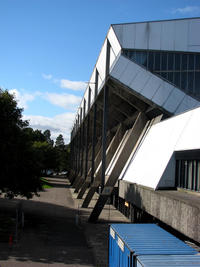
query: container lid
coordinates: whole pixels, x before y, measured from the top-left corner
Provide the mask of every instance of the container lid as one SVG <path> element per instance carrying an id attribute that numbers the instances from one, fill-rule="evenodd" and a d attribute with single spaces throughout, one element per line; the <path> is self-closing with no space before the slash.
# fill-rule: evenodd
<path id="1" fill-rule="evenodd" d="M 112 224 L 111 229 L 118 235 L 114 238 L 119 239 L 120 245 L 122 241 L 124 246 L 125 244 L 131 252 L 135 255 L 188 255 L 197 254 L 197 251 L 186 244 L 182 241 L 166 231 L 155 224 Z"/>
<path id="2" fill-rule="evenodd" d="M 160 266 L 180 266 L 189 267 L 200 266 L 200 255 L 157 255 L 147 255 L 145 256 L 138 256 L 137 259 L 140 264 L 145 267 Z"/>

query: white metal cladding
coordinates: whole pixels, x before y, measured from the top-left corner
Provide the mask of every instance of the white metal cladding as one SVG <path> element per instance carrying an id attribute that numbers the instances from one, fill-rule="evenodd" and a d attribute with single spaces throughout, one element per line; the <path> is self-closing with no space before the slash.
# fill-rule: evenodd
<path id="1" fill-rule="evenodd" d="M 149 36 L 149 49 L 156 50 L 160 50 L 161 48 L 161 28 L 162 24 L 160 23 L 150 23 L 149 27 L 150 31 Z"/>
<path id="2" fill-rule="evenodd" d="M 111 68 L 112 65 L 116 58 L 114 51 L 111 46 L 110 53 L 110 64 L 109 68 Z"/>
<path id="3" fill-rule="evenodd" d="M 91 89 L 91 106 L 93 102 L 94 102 L 95 94 L 95 82 L 96 68 L 95 68 L 91 76 L 89 85 Z"/>
<path id="4" fill-rule="evenodd" d="M 131 62 L 120 55 L 121 48 L 140 49 L 165 50 L 170 51 L 177 51 L 200 52 L 200 35 L 198 34 L 200 26 L 200 18 L 192 18 L 190 19 L 185 19 L 166 21 L 161 21 L 137 23 L 123 24 L 112 25 L 109 29 L 107 36 L 111 46 L 110 57 L 110 72 L 112 76 L 120 80 L 120 81 L 145 97 L 150 98 L 155 103 L 163 107 L 170 112 L 177 114 L 198 105 L 198 103 L 190 97 L 177 88 L 157 77 L 152 78 L 152 74 L 133 62 Z M 91 88 L 91 105 L 94 101 L 95 79 L 96 68 L 99 70 L 98 93 L 102 87 L 105 77 L 106 53 L 106 39 L 98 58 L 89 82 L 87 89 Z M 154 80 L 157 85 L 150 90 L 150 88 Z M 160 85 L 158 88 L 159 80 L 160 79 Z M 78 111 L 77 113 L 76 120 L 78 117 Z M 82 106 L 83 101 L 82 99 L 81 106 Z M 86 97 L 86 103 L 88 100 Z"/>
<path id="5" fill-rule="evenodd" d="M 103 80 L 102 79 L 100 75 L 98 77 L 98 94 L 100 90 L 101 89 Z"/>
<path id="6" fill-rule="evenodd" d="M 190 51 L 188 45 L 188 33 L 189 21 L 185 20 L 181 21 L 178 20 L 174 25 L 175 29 L 175 35 L 173 39 L 175 40 L 174 46 L 174 50 L 183 51 Z M 170 39 L 170 36 L 169 37 Z"/>
<path id="7" fill-rule="evenodd" d="M 85 92 L 84 96 L 85 100 L 85 114 L 87 114 L 88 110 L 88 101 L 89 87 Z"/>
<path id="8" fill-rule="evenodd" d="M 175 114 L 179 114 L 185 111 L 186 110 L 188 110 L 192 108 L 198 107 L 200 104 L 200 102 L 196 100 L 190 96 L 189 95 L 185 95 L 185 96 L 182 101 L 178 108 L 177 109 L 175 113 Z"/>
<path id="9" fill-rule="evenodd" d="M 142 91 L 141 90 L 141 94 L 145 97 L 149 99 L 152 99 L 155 94 L 159 88 L 160 86 L 161 88 L 162 83 L 161 79 L 154 75 L 151 75 L 149 80 L 148 81 L 145 85 Z"/>
<path id="10" fill-rule="evenodd" d="M 164 109 L 165 109 L 171 112 L 171 113 L 175 113 L 175 112 L 178 108 L 179 104 L 180 105 L 186 94 L 182 91 L 181 90 L 174 87 L 173 90 L 164 104 Z"/>
<path id="11" fill-rule="evenodd" d="M 99 77 L 100 75 L 102 82 L 105 78 L 105 74 L 106 60 L 107 43 L 107 39 L 105 40 L 100 53 L 96 66 L 97 69 L 99 73 Z M 98 84 L 99 88 L 101 84 Z"/>
<path id="12" fill-rule="evenodd" d="M 138 23 L 140 24 L 136 24 L 135 43 L 135 47 L 140 47 L 140 49 L 145 49 L 145 51 L 148 47 L 149 30 L 149 24 L 147 23 Z"/>
<path id="13" fill-rule="evenodd" d="M 83 107 L 84 97 L 85 97 L 89 89 L 89 85 L 91 89 L 91 105 L 92 105 L 94 101 L 95 91 L 95 77 L 96 71 L 97 69 L 99 73 L 98 80 L 98 94 L 102 86 L 103 81 L 104 83 L 105 77 L 106 57 L 106 49 L 107 39 L 105 39 L 105 40 L 100 53 L 93 71 L 83 98 L 81 102 L 79 110 L 77 113 L 75 121 L 76 121 L 80 112 L 80 108 Z M 111 46 L 110 57 L 110 69 L 117 56 L 120 52 L 121 51 L 121 47 L 117 38 L 114 32 L 112 27 L 111 26 L 108 32 L 107 37 L 109 41 Z M 88 103 L 87 102 L 86 104 L 86 108 L 88 107 Z M 86 99 L 86 103 L 88 100 L 88 98 L 85 98 Z"/>
<path id="14" fill-rule="evenodd" d="M 158 76 L 152 73 L 141 66 L 135 63 L 122 55 L 117 58 L 117 60 L 111 71 L 110 76 L 118 80 L 122 83 L 130 88 L 137 93 L 171 113 L 177 114 L 198 106 L 200 102 L 187 95 L 182 91 L 176 87 L 164 80 Z"/>
<path id="15" fill-rule="evenodd" d="M 200 108 L 197 108 L 190 111 L 191 114 L 190 119 L 187 125 L 181 135 L 176 146 L 176 150 L 178 151 L 180 150 L 199 149 L 200 147 Z"/>
<path id="16" fill-rule="evenodd" d="M 108 32 L 108 33 L 107 37 L 109 41 L 115 55 L 115 57 L 118 55 L 121 50 L 121 47 L 119 42 L 114 31 L 112 26 L 111 26 Z"/>
<path id="17" fill-rule="evenodd" d="M 198 52 L 200 51 L 200 34 L 196 34 L 199 33 L 200 25 L 200 19 L 198 19 L 196 20 L 190 21 L 189 26 L 189 46 L 191 51 Z"/>
<path id="18" fill-rule="evenodd" d="M 174 38 L 169 38 L 169 36 L 174 36 L 175 32 L 175 29 L 173 21 L 168 21 L 162 24 L 162 34 L 161 43 L 160 43 L 163 50 L 174 50 Z"/>
<path id="19" fill-rule="evenodd" d="M 200 18 L 192 18 L 190 19 L 185 19 L 166 21 L 161 21 L 147 22 L 127 24 L 121 24 L 113 25 L 113 28 L 122 47 L 122 48 L 133 49 L 145 49 L 160 50 L 177 51 L 200 52 L 200 35 L 198 34 L 200 26 Z"/>
<path id="20" fill-rule="evenodd" d="M 166 101 L 168 98 L 170 94 L 174 88 L 174 86 L 170 84 L 163 81 L 161 85 L 161 88 L 162 86 L 163 90 L 157 90 L 152 99 L 153 102 L 160 106 L 163 106 Z"/>
<path id="21" fill-rule="evenodd" d="M 199 122 L 200 114 L 200 108 L 197 108 L 159 123 L 152 126 L 142 143 L 137 152 L 129 161 L 127 169 L 123 176 L 123 180 L 134 183 L 150 187 L 155 189 L 159 186 L 174 186 L 174 177 L 175 175 L 173 163 L 174 162 L 173 155 L 174 151 L 179 150 L 200 149 L 200 126 Z"/>
<path id="22" fill-rule="evenodd" d="M 128 24 L 127 27 L 123 28 L 123 42 L 122 46 L 129 47 L 135 46 L 135 42 L 136 30 L 136 24 Z"/>

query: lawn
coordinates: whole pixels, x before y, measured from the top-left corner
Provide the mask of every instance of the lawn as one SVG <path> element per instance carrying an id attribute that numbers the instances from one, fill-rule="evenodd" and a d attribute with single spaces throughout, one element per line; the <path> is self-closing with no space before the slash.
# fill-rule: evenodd
<path id="1" fill-rule="evenodd" d="M 48 189 L 52 188 L 52 186 L 48 181 L 48 180 L 43 177 L 40 178 L 42 183 L 42 188 L 44 189 Z"/>

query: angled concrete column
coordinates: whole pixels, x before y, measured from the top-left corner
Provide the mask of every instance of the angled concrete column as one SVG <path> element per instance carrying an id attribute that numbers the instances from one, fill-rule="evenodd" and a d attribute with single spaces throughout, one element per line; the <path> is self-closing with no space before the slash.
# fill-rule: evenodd
<path id="1" fill-rule="evenodd" d="M 74 192 L 77 193 L 78 193 L 81 188 L 82 190 L 82 186 L 83 188 L 85 183 L 86 183 L 87 179 L 88 176 L 85 177 L 85 174 L 81 175 L 83 176 L 79 176 L 79 180 L 77 182 L 75 186 L 75 188 Z M 89 153 L 87 154 L 91 153 L 92 148 L 90 147 Z M 86 187 L 85 191 L 87 189 Z M 77 198 L 79 198 L 78 195 Z"/>
<path id="2" fill-rule="evenodd" d="M 90 119 L 90 115 L 88 114 L 86 123 L 86 127 L 85 142 L 85 148 L 83 167 L 83 171 L 82 175 L 79 179 L 78 183 L 76 184 L 75 191 L 73 192 L 77 193 L 83 184 L 86 179 L 88 171 L 88 162 L 89 146 L 89 135 Z"/>
<path id="3" fill-rule="evenodd" d="M 110 87 L 106 86 L 104 88 L 104 96 L 103 115 L 103 119 L 102 136 L 102 159 L 101 176 L 101 188 L 103 189 L 105 183 L 105 179 L 106 163 L 106 156 L 107 140 L 107 129 L 109 114 L 109 103 L 108 105 L 109 97 L 109 88 Z"/>
<path id="4" fill-rule="evenodd" d="M 86 179 L 84 182 L 78 195 L 77 198 L 80 199 L 82 198 L 86 190 L 89 186 L 92 180 L 92 165 L 89 169 Z M 101 156 L 101 138 L 99 138 L 95 147 L 96 157 L 94 161 L 94 168 L 99 165 Z M 94 159 L 91 159 L 90 164 L 91 166 L 92 164 L 92 160 Z M 93 152 L 93 147 L 92 147 L 91 151 Z M 93 156 L 93 155 L 90 156 L 94 157 Z M 94 153 L 91 153 L 92 154 Z"/>
<path id="5" fill-rule="evenodd" d="M 124 125 L 120 124 L 118 127 L 116 134 L 115 134 L 110 143 L 106 151 L 106 168 L 107 168 L 114 154 L 118 147 L 118 146 L 122 139 L 126 130 Z M 87 195 L 82 205 L 82 207 L 87 208 L 95 192 L 101 183 L 102 166 L 101 162 L 97 170 L 96 175 Z"/>
<path id="6" fill-rule="evenodd" d="M 78 156 L 78 168 L 76 174 L 76 176 L 73 182 L 72 186 L 75 187 L 76 187 L 77 183 L 78 183 L 80 178 L 83 174 L 84 170 L 84 163 L 83 165 L 84 159 L 84 154 L 85 148 L 84 144 L 85 128 L 85 122 L 83 122 L 83 124 L 81 126 L 79 130 L 80 134 L 79 141 L 79 153 L 77 154 Z"/>
<path id="7" fill-rule="evenodd" d="M 82 186 L 80 192 L 77 197 L 79 199 L 81 199 L 83 196 L 86 190 L 93 181 L 93 176 L 92 167 L 91 167 L 88 172 L 88 174 L 85 181 Z M 96 146 L 95 151 L 96 151 L 96 155 L 94 163 L 94 172 L 96 172 L 97 168 L 98 168 L 102 158 L 102 142 L 100 137 L 99 139 Z M 107 146 L 111 140 L 113 136 L 113 134 L 109 131 L 107 135 L 107 139 L 108 141 Z"/>
<path id="8" fill-rule="evenodd" d="M 89 218 L 89 222 L 96 222 L 106 202 L 111 194 L 120 174 L 133 150 L 136 150 L 141 140 L 145 133 L 147 128 L 148 128 L 149 122 L 146 117 L 143 113 L 140 113 L 137 118 L 134 124 L 127 137 L 125 142 L 119 151 L 119 152 L 116 158 L 115 157 L 114 167 L 113 167 L 106 183 L 103 191 L 99 197 L 95 206 Z"/>

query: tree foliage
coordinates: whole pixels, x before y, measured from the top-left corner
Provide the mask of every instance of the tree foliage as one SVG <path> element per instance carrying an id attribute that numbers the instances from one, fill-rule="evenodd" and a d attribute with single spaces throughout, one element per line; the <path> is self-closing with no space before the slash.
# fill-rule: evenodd
<path id="1" fill-rule="evenodd" d="M 5 193 L 9 197 L 11 198 L 18 195 L 24 196 L 30 198 L 40 190 L 41 190 L 41 182 L 40 178 L 42 174 L 46 174 L 48 170 L 60 171 L 67 170 L 69 163 L 69 147 L 65 145 L 64 140 L 62 135 L 59 135 L 56 140 L 55 147 L 53 141 L 51 138 L 51 134 L 50 130 L 47 130 L 42 133 L 40 130 L 34 130 L 29 126 L 28 122 L 22 119 L 22 112 L 23 110 L 17 107 L 17 103 L 13 95 L 9 94 L 8 91 L 0 91 L 0 160 L 1 164 L 0 171 L 0 190 Z"/>
<path id="2" fill-rule="evenodd" d="M 6 91 L 0 93 L 0 158 L 1 162 L 0 175 L 0 190 L 6 193 L 8 197 L 13 197 L 15 195 L 21 195 L 30 198 L 34 192 L 36 195 L 39 188 L 40 190 L 40 169 L 38 164 L 34 160 L 36 157 L 35 151 L 32 148 L 30 139 L 26 129 L 24 128 L 28 126 L 28 122 L 22 120 L 22 109 L 17 107 L 17 103 L 13 96 Z"/>
<path id="3" fill-rule="evenodd" d="M 65 145 L 63 136 L 61 133 L 56 139 L 55 146 L 60 149 L 63 149 Z"/>
<path id="4" fill-rule="evenodd" d="M 56 139 L 55 144 L 56 149 L 57 149 L 59 160 L 58 170 L 61 171 L 65 171 L 69 169 L 69 153 L 70 155 L 69 145 L 65 145 L 64 139 L 61 133 Z"/>

